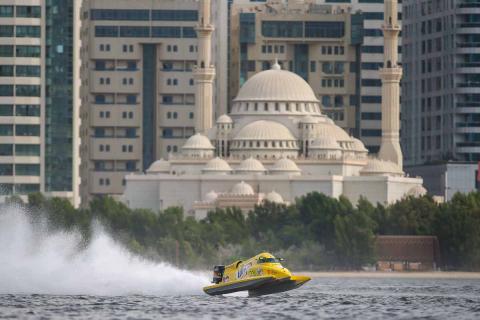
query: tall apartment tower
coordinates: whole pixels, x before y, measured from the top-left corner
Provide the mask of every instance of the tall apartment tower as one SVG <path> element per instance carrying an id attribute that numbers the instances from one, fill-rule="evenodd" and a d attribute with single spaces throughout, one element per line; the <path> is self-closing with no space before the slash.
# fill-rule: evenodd
<path id="1" fill-rule="evenodd" d="M 131 0 L 84 0 L 82 8 L 82 38 L 81 135 L 82 139 L 81 154 L 81 192 L 82 204 L 87 205 L 93 195 L 110 195 L 120 197 L 123 193 L 125 175 L 146 170 L 154 160 L 167 157 L 171 153 L 180 152 L 185 140 L 197 131 L 203 131 L 210 126 L 214 117 L 220 114 L 214 110 L 226 105 L 220 101 L 226 97 L 214 94 L 213 87 L 218 91 L 227 85 L 214 82 L 216 58 L 226 51 L 225 44 L 213 45 L 217 40 L 211 19 L 226 20 L 226 12 L 221 12 L 216 8 L 228 8 L 224 5 L 217 5 L 220 0 L 137 0 L 133 6 Z"/>
<path id="2" fill-rule="evenodd" d="M 382 136 L 379 156 L 381 159 L 390 161 L 396 163 L 401 169 L 403 166 L 403 156 L 401 151 L 399 138 L 400 128 L 400 80 L 402 76 L 402 70 L 398 60 L 398 36 L 401 29 L 397 20 L 398 5 L 397 0 L 385 0 L 384 7 L 385 7 L 383 31 L 384 35 L 384 62 L 383 67 L 380 71 L 380 75 L 382 80 Z"/>
<path id="3" fill-rule="evenodd" d="M 199 0 L 199 18 L 196 30 L 198 38 L 198 52 L 197 65 L 195 66 L 193 75 L 195 80 L 196 91 L 195 102 L 196 111 L 195 132 L 204 133 L 212 127 L 213 123 L 213 82 L 215 75 L 215 68 L 212 62 L 212 35 L 214 28 L 211 22 L 211 0 Z"/>
<path id="4" fill-rule="evenodd" d="M 79 27 L 79 1 L 69 0 L 54 0 L 50 1 L 36 0 L 27 1 L 9 0 L 1 0 L 0 6 L 0 201 L 9 195 L 15 194 L 23 197 L 32 192 L 43 192 L 48 195 L 66 197 L 77 206 L 78 166 L 77 148 L 78 144 L 77 120 L 78 102 L 76 98 L 77 76 L 76 50 L 78 43 L 74 36 Z"/>
<path id="5" fill-rule="evenodd" d="M 382 132 L 381 120 L 382 84 L 379 71 L 383 66 L 384 41 L 382 26 L 384 19 L 384 1 L 372 0 L 270 0 L 263 1 L 234 0 L 232 7 L 231 28 L 230 91 L 230 99 L 236 93 L 235 87 L 240 87 L 247 78 L 267 67 L 267 62 L 278 56 L 280 62 L 285 59 L 284 68 L 296 72 L 309 82 L 322 103 L 323 109 L 337 124 L 362 140 L 371 152 L 378 152 L 380 147 Z M 340 20 L 344 14 L 345 37 L 335 38 L 322 36 L 306 37 L 302 34 L 296 34 L 292 26 L 301 21 L 305 21 L 305 31 L 316 23 Z M 248 41 L 249 25 L 255 23 L 255 41 Z M 281 28 L 290 28 L 292 32 L 282 37 Z M 271 26 L 269 20 L 279 21 L 278 26 Z M 318 29 L 333 30 L 326 24 Z M 280 51 L 283 46 L 284 53 L 275 52 L 275 44 Z M 272 29 L 279 35 L 273 37 L 264 32 L 272 34 Z M 398 9 L 399 22 L 401 15 L 401 5 Z M 240 50 L 247 46 L 247 52 Z M 257 65 L 253 70 L 253 60 Z M 268 52 L 270 43 L 272 52 Z M 266 53 L 262 50 L 266 44 Z"/>
<path id="6" fill-rule="evenodd" d="M 480 162 L 480 44 L 480 3 L 476 1 L 459 0 L 452 1 L 403 0 L 404 12 L 404 66 L 405 74 L 402 87 L 402 141 L 406 164 L 413 165 L 450 160 Z"/>

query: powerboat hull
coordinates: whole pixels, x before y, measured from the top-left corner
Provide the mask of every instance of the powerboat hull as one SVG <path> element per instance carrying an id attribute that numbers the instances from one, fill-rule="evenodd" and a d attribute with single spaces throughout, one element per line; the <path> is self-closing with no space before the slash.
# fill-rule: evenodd
<path id="1" fill-rule="evenodd" d="M 222 283 L 204 288 L 204 292 L 210 295 L 219 295 L 242 291 L 248 291 L 250 297 L 260 296 L 270 294 L 282 292 L 294 289 L 299 287 L 311 279 L 309 277 L 299 276 L 293 276 L 281 278 L 276 278 L 272 276 L 259 276 L 230 282 L 226 283 Z"/>

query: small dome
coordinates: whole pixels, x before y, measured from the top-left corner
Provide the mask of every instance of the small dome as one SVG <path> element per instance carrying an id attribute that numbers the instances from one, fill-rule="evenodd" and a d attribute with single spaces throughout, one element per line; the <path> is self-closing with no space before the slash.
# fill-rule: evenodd
<path id="1" fill-rule="evenodd" d="M 170 171 L 171 166 L 169 161 L 162 159 L 161 159 L 152 163 L 148 169 L 145 171 L 148 173 L 169 173 Z"/>
<path id="2" fill-rule="evenodd" d="M 269 141 L 273 140 L 278 141 L 280 140 L 285 141 L 296 141 L 296 140 L 288 128 L 281 124 L 273 121 L 260 120 L 248 124 L 242 128 L 240 130 L 235 137 L 234 140 L 258 140 L 262 141 L 266 140 Z"/>
<path id="3" fill-rule="evenodd" d="M 211 191 L 204 196 L 204 201 L 211 203 L 217 200 L 218 196 L 218 194 L 213 190 Z"/>
<path id="4" fill-rule="evenodd" d="M 264 199 L 265 200 L 266 200 L 273 203 L 277 203 L 279 204 L 284 203 L 284 201 L 281 195 L 278 193 L 274 191 L 273 191 L 269 193 L 268 193 Z"/>
<path id="5" fill-rule="evenodd" d="M 421 185 L 417 185 L 413 187 L 406 193 L 406 196 L 420 197 L 425 195 L 427 194 L 427 190 Z"/>
<path id="6" fill-rule="evenodd" d="M 318 103 L 318 100 L 310 85 L 302 78 L 293 72 L 282 70 L 278 64 L 274 64 L 272 69 L 260 72 L 248 79 L 240 89 L 237 96 L 233 101 L 267 101 L 298 102 L 314 102 Z"/>
<path id="7" fill-rule="evenodd" d="M 327 137 L 335 139 L 337 141 L 351 141 L 351 139 L 349 135 L 344 130 L 333 123 L 334 122 L 330 123 L 330 121 L 325 121 L 327 122 L 322 122 L 315 126 L 314 133 L 315 137 Z M 331 119 L 326 119 L 329 120 Z"/>
<path id="8" fill-rule="evenodd" d="M 310 116 L 312 115 L 308 115 L 304 117 L 300 120 L 301 123 L 306 124 L 315 124 L 319 122 L 317 118 Z"/>
<path id="9" fill-rule="evenodd" d="M 394 163 L 390 161 L 387 161 L 376 158 L 369 158 L 366 166 L 360 171 L 361 175 L 386 175 L 403 176 L 403 171 Z"/>
<path id="10" fill-rule="evenodd" d="M 223 159 L 217 157 L 213 159 L 212 159 L 207 162 L 205 167 L 201 170 L 204 172 L 217 172 L 228 173 L 232 171 L 232 169 L 228 163 Z"/>
<path id="11" fill-rule="evenodd" d="M 216 122 L 218 124 L 229 124 L 233 123 L 233 121 L 230 116 L 229 116 L 225 114 L 224 114 L 220 116 L 219 116 Z"/>
<path id="12" fill-rule="evenodd" d="M 209 139 L 205 136 L 199 133 L 197 133 L 189 138 L 185 143 L 182 149 L 186 150 L 189 149 L 189 150 L 193 149 L 198 150 L 198 149 L 205 150 L 214 150 L 214 148 Z"/>
<path id="13" fill-rule="evenodd" d="M 363 142 L 356 138 L 352 138 L 352 139 L 354 143 L 354 150 L 358 152 L 361 152 L 368 153 L 368 149 L 366 149 L 363 143 Z"/>
<path id="14" fill-rule="evenodd" d="M 290 159 L 286 158 L 281 158 L 275 162 L 270 171 L 275 172 L 284 172 L 297 173 L 302 171 L 298 168 L 298 167 L 295 162 Z"/>
<path id="15" fill-rule="evenodd" d="M 321 136 L 323 137 L 316 138 L 311 144 L 309 148 L 313 150 L 319 150 L 317 149 L 324 150 L 341 150 L 341 148 L 337 141 L 334 138 L 326 136 Z"/>
<path id="16" fill-rule="evenodd" d="M 248 184 L 243 181 L 241 182 L 236 184 L 232 189 L 230 193 L 232 194 L 239 195 L 254 195 L 255 193 L 252 187 Z"/>
<path id="17" fill-rule="evenodd" d="M 251 157 L 250 158 L 243 160 L 236 169 L 237 172 L 255 172 L 262 173 L 266 171 L 266 170 L 262 163 L 258 160 Z"/>

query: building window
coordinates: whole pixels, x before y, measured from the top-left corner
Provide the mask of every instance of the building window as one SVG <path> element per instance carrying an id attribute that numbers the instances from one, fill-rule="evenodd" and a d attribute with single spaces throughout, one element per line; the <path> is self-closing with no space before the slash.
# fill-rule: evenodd
<path id="1" fill-rule="evenodd" d="M 40 106 L 37 104 L 17 104 L 15 107 L 15 115 L 19 117 L 40 117 Z"/>
<path id="2" fill-rule="evenodd" d="M 16 125 L 15 128 L 15 135 L 18 136 L 40 136 L 40 126 L 38 125 Z"/>
<path id="3" fill-rule="evenodd" d="M 15 147 L 15 155 L 20 156 L 40 156 L 40 145 L 32 144 L 16 144 Z"/>
<path id="4" fill-rule="evenodd" d="M 15 8 L 11 5 L 7 6 L 5 5 L 1 5 L 0 8 L 0 17 L 13 17 L 14 9 Z"/>
<path id="5" fill-rule="evenodd" d="M 0 124 L 0 136 L 13 136 L 13 125 L 5 124 Z"/>
<path id="6" fill-rule="evenodd" d="M 17 45 L 15 48 L 17 58 L 18 57 L 37 57 L 37 58 L 41 56 L 41 50 L 40 46 L 21 45 Z"/>
<path id="7" fill-rule="evenodd" d="M 40 97 L 41 95 L 40 85 L 16 85 L 16 91 L 15 89 L 16 96 L 25 97 Z"/>

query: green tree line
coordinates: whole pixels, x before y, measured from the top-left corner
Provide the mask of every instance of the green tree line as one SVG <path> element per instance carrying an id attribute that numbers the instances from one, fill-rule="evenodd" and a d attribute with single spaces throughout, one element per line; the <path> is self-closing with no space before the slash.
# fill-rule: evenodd
<path id="1" fill-rule="evenodd" d="M 376 235 L 433 235 L 438 236 L 442 258 L 443 270 L 480 270 L 480 192 L 466 194 L 457 194 L 447 203 L 437 204 L 428 196 L 418 198 L 408 197 L 391 205 L 373 204 L 362 198 L 354 205 L 345 196 L 337 199 L 318 193 L 312 193 L 297 199 L 290 206 L 266 203 L 245 214 L 234 208 L 209 212 L 206 218 L 199 221 L 185 216 L 181 208 L 169 208 L 160 212 L 143 209 L 131 209 L 109 197 L 95 198 L 87 209 L 76 209 L 66 200 L 58 198 L 47 199 L 39 193 L 29 195 L 29 202 L 25 205 L 17 198 L 10 199 L 10 203 L 24 206 L 32 220 L 45 218 L 51 230 L 78 231 L 83 235 L 83 245 L 87 245 L 92 236 L 95 224 L 99 224 L 115 239 L 137 254 L 150 259 L 169 262 L 188 268 L 209 268 L 214 264 L 228 263 L 234 260 L 252 256 L 262 251 L 268 251 L 287 260 L 288 266 L 295 269 L 328 270 L 336 269 L 353 270 L 375 262 L 374 240 Z"/>

